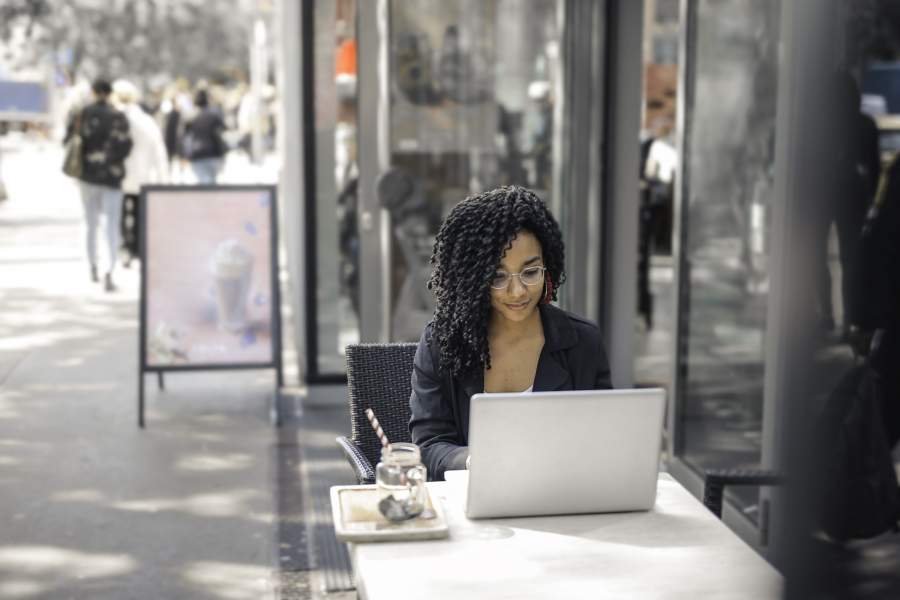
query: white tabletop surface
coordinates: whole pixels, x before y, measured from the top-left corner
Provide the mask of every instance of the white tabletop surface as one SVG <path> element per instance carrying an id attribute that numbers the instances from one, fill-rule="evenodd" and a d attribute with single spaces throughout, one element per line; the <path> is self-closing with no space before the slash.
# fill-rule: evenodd
<path id="1" fill-rule="evenodd" d="M 450 539 L 432 541 L 350 544 L 360 599 L 376 600 L 488 598 L 531 599 L 661 598 L 690 600 L 716 598 L 761 600 L 781 596 L 782 580 L 778 572 L 707 510 L 698 500 L 667 474 L 660 474 L 656 506 L 648 512 L 481 520 L 468 520 L 464 514 L 466 478 L 428 484 L 434 500 L 443 502 L 450 528 Z"/>

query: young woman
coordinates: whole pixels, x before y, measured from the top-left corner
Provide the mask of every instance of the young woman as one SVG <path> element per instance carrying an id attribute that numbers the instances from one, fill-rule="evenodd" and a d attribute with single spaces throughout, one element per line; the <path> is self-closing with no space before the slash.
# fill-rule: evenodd
<path id="1" fill-rule="evenodd" d="M 564 249 L 559 226 L 542 201 L 532 191 L 519 187 L 506 187 L 467 198 L 453 209 L 439 229 L 431 262 L 434 269 L 428 285 L 437 298 L 434 319 L 423 331 L 415 357 L 412 383 L 410 428 L 412 440 L 420 446 L 430 479 L 444 479 L 444 471 L 468 467 L 469 402 L 472 394 L 484 392 L 520 392 L 611 388 L 610 369 L 600 332 L 594 323 L 550 305 L 565 280 Z"/>

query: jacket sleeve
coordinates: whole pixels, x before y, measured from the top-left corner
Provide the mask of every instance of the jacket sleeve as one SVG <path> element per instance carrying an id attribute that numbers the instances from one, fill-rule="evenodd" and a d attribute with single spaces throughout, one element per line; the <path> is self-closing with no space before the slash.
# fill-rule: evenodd
<path id="1" fill-rule="evenodd" d="M 468 457 L 468 447 L 463 445 L 459 436 L 460 427 L 456 420 L 452 406 L 453 398 L 448 398 L 441 384 L 442 379 L 429 345 L 430 325 L 423 331 L 415 356 L 411 384 L 412 391 L 410 399 L 411 419 L 409 425 L 412 441 L 421 448 L 423 462 L 427 468 L 429 480 L 444 480 L 444 471 L 465 469 L 465 464 Z"/>
<path id="2" fill-rule="evenodd" d="M 611 372 L 603 338 L 598 329 L 596 331 L 596 338 L 593 342 L 593 353 L 595 357 L 595 374 L 594 389 L 602 390 L 603 389 L 612 389 Z"/>

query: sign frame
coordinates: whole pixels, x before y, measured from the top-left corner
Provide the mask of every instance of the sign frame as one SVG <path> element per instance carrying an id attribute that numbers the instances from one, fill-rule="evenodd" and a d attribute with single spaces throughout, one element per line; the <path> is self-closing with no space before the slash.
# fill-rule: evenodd
<path id="1" fill-rule="evenodd" d="M 279 274 L 277 203 L 277 186 L 268 184 L 187 185 L 183 184 L 166 185 L 145 185 L 140 188 L 139 223 L 139 240 L 141 264 L 139 334 L 138 413 L 138 424 L 140 428 L 145 428 L 145 374 L 157 373 L 159 390 L 164 390 L 164 372 L 218 371 L 223 370 L 275 369 L 276 387 L 272 410 L 273 421 L 277 426 L 281 421 L 278 409 L 279 391 L 284 385 L 282 351 L 281 300 Z M 152 258 L 148 254 L 148 221 L 148 197 L 161 192 L 193 193 L 201 192 L 214 199 L 212 192 L 264 192 L 269 194 L 269 255 L 271 347 L 271 360 L 256 362 L 237 362 L 177 364 L 169 365 L 149 364 L 147 347 L 148 337 L 148 277 L 148 264 Z"/>

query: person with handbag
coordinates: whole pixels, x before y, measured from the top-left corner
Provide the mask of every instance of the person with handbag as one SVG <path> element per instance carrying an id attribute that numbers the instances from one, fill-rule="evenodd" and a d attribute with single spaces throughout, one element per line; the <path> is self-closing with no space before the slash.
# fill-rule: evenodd
<path id="1" fill-rule="evenodd" d="M 209 97 L 207 91 L 201 89 L 195 95 L 194 104 L 198 111 L 197 115 L 187 123 L 183 138 L 183 153 L 190 163 L 199 184 L 215 184 L 224 162 L 224 157 L 227 152 L 227 146 L 222 136 L 226 126 L 220 113 L 209 106 Z"/>
<path id="2" fill-rule="evenodd" d="M 104 289 L 109 292 L 116 290 L 113 278 L 119 244 L 119 225 L 122 203 L 121 183 L 125 175 L 124 161 L 131 151 L 132 145 L 127 117 L 110 104 L 109 99 L 112 89 L 110 82 L 104 79 L 97 79 L 92 85 L 93 101 L 75 114 L 69 125 L 65 138 L 66 154 L 63 171 L 78 179 L 84 211 L 86 226 L 86 243 L 92 281 L 99 281 L 96 235 L 101 216 L 105 222 L 107 249 L 107 267 L 104 278 Z"/>

